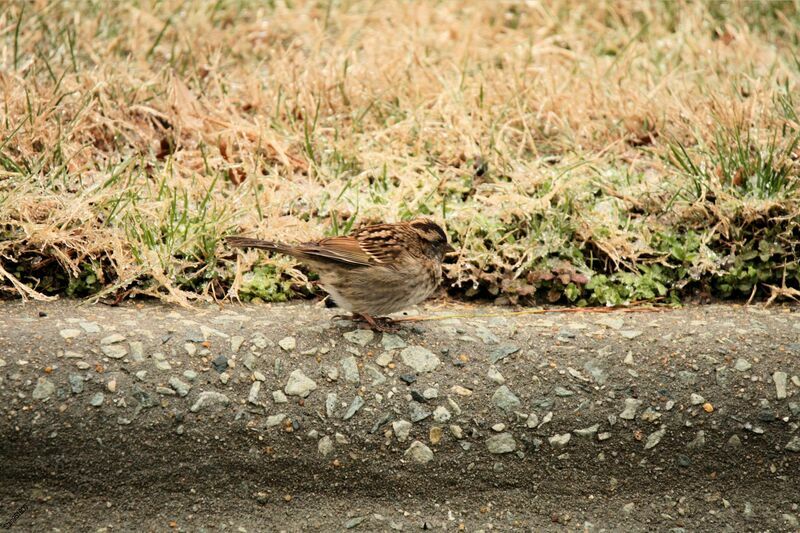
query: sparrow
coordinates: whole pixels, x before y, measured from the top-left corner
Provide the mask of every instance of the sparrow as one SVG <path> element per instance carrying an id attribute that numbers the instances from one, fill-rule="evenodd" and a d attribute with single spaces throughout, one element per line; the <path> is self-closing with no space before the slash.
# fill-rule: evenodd
<path id="1" fill-rule="evenodd" d="M 349 235 L 326 238 L 318 241 L 292 245 L 240 236 L 226 237 L 228 245 L 238 248 L 258 248 L 292 256 L 318 273 L 321 285 L 339 307 L 352 313 L 351 319 L 366 321 L 372 329 L 379 331 L 397 331 L 391 320 L 381 316 L 399 311 L 424 301 L 438 288 L 442 278 L 442 262 L 445 255 L 454 251 L 441 227 L 431 220 L 421 218 L 406 222 L 379 224 L 362 227 Z"/>

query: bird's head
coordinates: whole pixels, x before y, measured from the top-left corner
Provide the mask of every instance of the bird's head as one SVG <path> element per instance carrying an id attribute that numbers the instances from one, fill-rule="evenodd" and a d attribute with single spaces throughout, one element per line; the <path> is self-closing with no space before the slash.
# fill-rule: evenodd
<path id="1" fill-rule="evenodd" d="M 412 229 L 416 232 L 419 237 L 436 258 L 440 260 L 447 254 L 456 251 L 448 242 L 447 236 L 443 229 L 437 224 L 431 220 L 427 219 L 415 219 L 409 223 Z"/>

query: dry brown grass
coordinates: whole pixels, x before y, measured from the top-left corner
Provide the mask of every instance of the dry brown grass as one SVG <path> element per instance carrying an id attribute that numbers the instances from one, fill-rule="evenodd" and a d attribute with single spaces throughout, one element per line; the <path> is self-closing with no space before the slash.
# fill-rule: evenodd
<path id="1" fill-rule="evenodd" d="M 63 292 L 106 295 L 128 289 L 181 302 L 199 295 L 223 296 L 236 276 L 247 286 L 257 260 L 275 268 L 263 272 L 279 281 L 278 296 L 306 283 L 305 275 L 287 260 L 247 254 L 239 261 L 221 245 L 221 236 L 237 231 L 273 239 L 302 240 L 370 221 L 393 220 L 426 213 L 443 220 L 462 251 L 448 281 L 467 294 L 502 294 L 513 299 L 532 295 L 592 297 L 583 287 L 588 278 L 620 271 L 640 277 L 649 264 L 683 269 L 702 281 L 724 267 L 719 246 L 736 249 L 730 226 L 752 223 L 760 228 L 749 239 L 781 217 L 788 252 L 794 253 L 797 167 L 789 137 L 797 132 L 798 44 L 799 2 L 577 1 L 279 1 L 174 1 L 129 3 L 20 1 L 0 7 L 0 116 L 4 130 L 0 148 L 0 289 L 30 298 Z M 699 177 L 669 162 L 679 145 L 698 161 L 710 161 L 737 127 L 746 130 L 756 151 L 778 136 L 790 184 L 764 196 L 710 173 Z M 680 236 L 696 229 L 703 244 L 685 266 L 660 246 L 663 234 Z"/>

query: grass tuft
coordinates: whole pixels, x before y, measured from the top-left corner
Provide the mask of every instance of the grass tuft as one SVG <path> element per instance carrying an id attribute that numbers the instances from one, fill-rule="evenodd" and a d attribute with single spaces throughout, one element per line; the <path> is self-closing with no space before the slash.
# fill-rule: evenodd
<path id="1" fill-rule="evenodd" d="M 232 297 L 276 301 L 313 294 L 313 275 L 287 258 L 233 252 L 222 245 L 224 236 L 238 232 L 288 242 L 344 234 L 363 224 L 431 215 L 444 223 L 460 255 L 445 268 L 450 294 L 513 303 L 625 304 L 637 300 L 677 301 L 690 296 L 769 297 L 798 288 L 798 102 L 800 15 L 797 2 L 602 0 L 591 5 L 575 0 L 535 2 L 421 2 L 317 1 L 166 0 L 149 5 L 18 1 L 0 7 L 0 295 L 42 298 L 63 294 L 118 299 L 139 294 L 185 303 L 193 299 Z"/>

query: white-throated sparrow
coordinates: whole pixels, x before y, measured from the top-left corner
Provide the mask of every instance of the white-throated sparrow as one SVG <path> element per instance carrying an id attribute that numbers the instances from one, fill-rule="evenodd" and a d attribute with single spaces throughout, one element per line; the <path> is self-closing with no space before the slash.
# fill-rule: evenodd
<path id="1" fill-rule="evenodd" d="M 339 307 L 353 314 L 353 319 L 363 319 L 374 329 L 381 331 L 392 331 L 391 320 L 374 318 L 398 311 L 421 302 L 435 291 L 442 279 L 442 262 L 445 255 L 453 251 L 442 228 L 433 221 L 426 219 L 418 219 L 407 222 L 371 225 L 358 229 L 349 236 L 329 237 L 316 242 L 291 245 L 239 236 L 229 237 L 225 241 L 232 246 L 242 248 L 259 248 L 289 255 L 302 261 L 319 274 L 320 283 Z"/>

